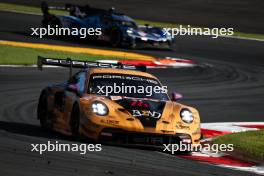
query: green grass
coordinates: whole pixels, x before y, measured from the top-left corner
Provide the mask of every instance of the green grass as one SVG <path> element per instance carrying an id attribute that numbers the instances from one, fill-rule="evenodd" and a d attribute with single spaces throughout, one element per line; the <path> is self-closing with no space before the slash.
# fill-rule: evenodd
<path id="1" fill-rule="evenodd" d="M 22 5 L 11 4 L 7 3 L 0 3 L 0 10 L 3 11 L 14 11 L 27 13 L 31 13 L 42 14 L 40 7 L 34 7 Z M 58 10 L 52 10 L 49 12 L 59 15 L 64 15 L 68 14 L 67 12 Z"/>
<path id="2" fill-rule="evenodd" d="M 12 4 L 8 3 L 0 3 L 0 10 L 3 11 L 15 11 L 19 12 L 32 13 L 41 14 L 41 12 L 40 7 L 33 7 L 29 6 Z M 188 26 L 187 25 L 179 24 L 167 23 L 161 22 L 149 21 L 138 19 L 135 20 L 141 25 L 148 24 L 152 26 L 162 27 L 171 28 L 175 27 L 176 28 L 180 26 L 181 25 L 184 27 Z M 262 34 L 248 33 L 236 31 L 234 31 L 234 36 L 250 38 L 257 39 L 264 39 L 264 35 Z M 68 12 L 59 10 L 52 10 L 49 12 L 59 15 L 68 15 Z M 203 28 L 205 27 L 199 26 L 191 26 L 194 27 L 199 27 Z"/>
<path id="3" fill-rule="evenodd" d="M 106 56 L 94 55 L 82 54 L 66 52 L 53 51 L 44 49 L 37 49 L 20 47 L 1 45 L 0 46 L 0 56 L 1 54 L 0 60 L 0 64 L 3 65 L 16 65 L 14 64 L 23 65 L 31 65 L 36 64 L 37 58 L 37 56 L 51 57 L 58 58 L 69 58 L 81 60 L 86 60 L 93 61 L 101 59 L 122 59 L 120 58 Z"/>
<path id="4" fill-rule="evenodd" d="M 234 149 L 243 152 L 246 156 L 250 156 L 253 158 L 258 159 L 264 161 L 264 130 L 259 130 L 257 131 L 251 131 L 236 133 L 231 134 L 222 136 L 215 139 L 213 142 L 219 144 L 234 144 Z"/>

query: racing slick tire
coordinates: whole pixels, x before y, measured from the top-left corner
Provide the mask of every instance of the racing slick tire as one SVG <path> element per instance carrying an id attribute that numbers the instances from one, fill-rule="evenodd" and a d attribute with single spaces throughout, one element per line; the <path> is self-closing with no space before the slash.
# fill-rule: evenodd
<path id="1" fill-rule="evenodd" d="M 42 27 L 47 28 L 49 24 L 50 27 L 54 27 L 52 28 L 59 26 L 57 27 L 61 27 L 61 23 L 59 18 L 58 17 L 54 15 L 49 13 L 49 7 L 47 3 L 48 2 L 43 1 L 41 4 L 41 10 L 43 14 L 43 20 L 41 22 Z"/>
<path id="2" fill-rule="evenodd" d="M 40 124 L 42 128 L 47 129 L 51 129 L 52 127 L 51 115 L 50 114 L 48 110 L 48 104 L 47 97 L 47 93 L 43 91 L 40 96 L 39 99 L 37 111 L 37 117 L 40 121 Z"/>
<path id="3" fill-rule="evenodd" d="M 137 45 L 135 41 L 131 42 L 131 44 L 129 46 L 130 49 L 137 49 Z"/>
<path id="4" fill-rule="evenodd" d="M 174 39 L 173 41 L 169 41 L 168 44 L 168 49 L 171 50 L 172 50 L 176 47 Z"/>
<path id="5" fill-rule="evenodd" d="M 110 33 L 110 42 L 113 47 L 116 47 L 121 46 L 122 39 L 122 35 L 121 31 L 117 28 L 113 28 Z"/>
<path id="6" fill-rule="evenodd" d="M 70 126 L 71 132 L 73 137 L 79 137 L 79 133 L 80 117 L 80 110 L 78 104 L 79 103 L 74 103 L 71 114 L 70 121 Z"/>

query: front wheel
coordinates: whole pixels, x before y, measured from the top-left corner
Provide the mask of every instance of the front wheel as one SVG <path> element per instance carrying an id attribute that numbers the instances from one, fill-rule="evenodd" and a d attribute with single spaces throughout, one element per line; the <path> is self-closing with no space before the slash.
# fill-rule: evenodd
<path id="1" fill-rule="evenodd" d="M 120 31 L 121 30 L 116 29 L 118 28 L 114 28 L 111 30 L 110 37 L 110 41 L 112 46 L 115 47 L 121 46 L 122 39 L 122 35 Z"/>
<path id="2" fill-rule="evenodd" d="M 71 114 L 70 125 L 72 136 L 77 137 L 79 136 L 79 132 L 80 116 L 80 112 L 79 107 L 77 103 L 76 102 L 73 106 Z"/>

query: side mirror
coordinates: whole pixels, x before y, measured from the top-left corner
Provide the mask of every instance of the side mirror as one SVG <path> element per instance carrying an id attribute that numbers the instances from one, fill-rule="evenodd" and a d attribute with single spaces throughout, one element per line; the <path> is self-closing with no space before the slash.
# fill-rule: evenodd
<path id="1" fill-rule="evenodd" d="M 175 102 L 183 98 L 183 95 L 176 92 L 172 92 L 171 95 L 171 101 L 175 101 Z"/>
<path id="2" fill-rule="evenodd" d="M 67 86 L 67 90 L 73 92 L 78 93 L 78 87 L 74 84 L 70 84 Z"/>

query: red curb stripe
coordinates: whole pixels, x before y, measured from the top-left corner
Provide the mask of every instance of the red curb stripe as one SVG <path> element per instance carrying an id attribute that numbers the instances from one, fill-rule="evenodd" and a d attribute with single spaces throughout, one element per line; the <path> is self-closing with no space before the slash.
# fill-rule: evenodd
<path id="1" fill-rule="evenodd" d="M 149 66 L 156 66 L 158 65 L 153 62 L 154 61 L 149 61 L 135 60 L 122 60 L 118 62 L 122 63 L 120 64 L 125 64 L 138 66 L 142 65 Z"/>
<path id="2" fill-rule="evenodd" d="M 253 128 L 264 129 L 264 125 L 259 125 L 255 124 L 257 125 L 235 125 L 237 126 L 249 128 Z"/>
<path id="3" fill-rule="evenodd" d="M 158 61 L 162 63 L 182 63 L 193 64 L 196 63 L 192 60 L 182 59 L 171 58 L 167 59 L 161 58 L 157 58 L 156 61 Z"/>
<path id="4" fill-rule="evenodd" d="M 204 162 L 217 165 L 224 165 L 240 167 L 251 167 L 256 165 L 256 163 L 251 162 L 247 162 L 241 161 L 232 157 L 228 155 L 228 156 L 217 157 L 213 157 L 207 156 L 209 157 L 203 156 L 180 156 L 181 158 L 190 159 L 192 160 Z"/>
<path id="5" fill-rule="evenodd" d="M 207 138 L 211 138 L 223 135 L 230 134 L 231 134 L 231 132 L 227 132 L 214 130 L 206 129 L 201 128 L 201 132 L 203 136 Z"/>
<path id="6" fill-rule="evenodd" d="M 142 65 L 149 66 L 174 66 L 178 64 L 183 64 L 181 63 L 193 65 L 195 63 L 191 60 L 183 60 L 177 59 L 179 60 L 175 59 L 162 59 L 158 58 L 154 60 L 120 60 L 119 62 L 123 64 L 133 65 L 138 66 Z"/>

